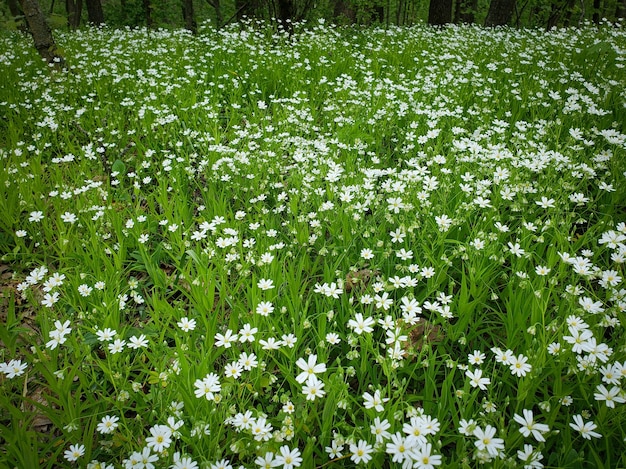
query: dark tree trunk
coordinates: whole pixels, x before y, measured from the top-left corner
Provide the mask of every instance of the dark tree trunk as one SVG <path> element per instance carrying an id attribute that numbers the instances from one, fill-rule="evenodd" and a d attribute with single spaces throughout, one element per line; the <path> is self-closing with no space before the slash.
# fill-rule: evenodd
<path id="1" fill-rule="evenodd" d="M 374 7 L 374 16 L 377 21 L 381 24 L 383 24 L 385 17 L 385 11 L 384 6 L 378 5 Z"/>
<path id="2" fill-rule="evenodd" d="M 451 22 L 452 18 L 452 0 L 430 0 L 429 9 L 428 19 L 428 23 L 432 25 L 441 25 L 446 24 Z"/>
<path id="3" fill-rule="evenodd" d="M 557 26 L 562 10 L 562 6 L 557 3 L 553 2 L 551 5 L 551 9 L 550 14 L 547 21 L 546 29 L 548 31 Z"/>
<path id="4" fill-rule="evenodd" d="M 477 10 L 478 0 L 457 0 L 455 9 L 454 20 L 455 23 L 467 23 L 472 24 L 475 20 L 475 14 Z"/>
<path id="5" fill-rule="evenodd" d="M 17 24 L 18 29 L 22 32 L 27 32 L 28 28 L 25 22 L 23 21 L 24 15 L 19 5 L 17 0 L 8 0 L 8 4 L 10 13 L 13 18 Z"/>
<path id="6" fill-rule="evenodd" d="M 66 0 L 66 8 L 68 16 L 68 25 L 71 29 L 75 29 L 79 27 L 81 19 L 82 11 L 82 0 Z"/>
<path id="7" fill-rule="evenodd" d="M 547 22 L 546 29 L 549 30 L 561 24 L 567 25 L 571 17 L 575 0 L 561 0 L 559 1 L 553 1 L 551 7 L 551 11 Z M 563 22 L 560 21 L 562 16 L 564 18 Z"/>
<path id="8" fill-rule="evenodd" d="M 599 24 L 601 16 L 600 15 L 601 4 L 601 0 L 594 0 L 593 3 L 593 10 L 592 20 L 595 24 Z"/>
<path id="9" fill-rule="evenodd" d="M 88 15 L 88 22 L 96 26 L 104 24 L 104 15 L 101 0 L 86 0 L 87 11 Z"/>
<path id="10" fill-rule="evenodd" d="M 11 14 L 14 18 L 22 16 L 22 13 L 17 2 L 17 0 L 8 0 L 8 4 L 9 10 Z"/>
<path id="11" fill-rule="evenodd" d="M 453 17 L 453 23 L 457 24 L 460 23 L 460 16 L 461 12 L 462 2 L 461 0 L 457 0 L 455 3 Z"/>
<path id="12" fill-rule="evenodd" d="M 152 12 L 152 6 L 150 0 L 143 0 L 143 5 L 144 13 L 146 21 L 146 25 L 148 29 L 151 29 L 153 25 Z"/>
<path id="13" fill-rule="evenodd" d="M 54 63 L 58 69 L 64 68 L 65 63 L 63 57 L 58 53 L 56 44 L 49 26 L 37 0 L 21 0 L 21 6 L 36 48 L 41 57 L 49 63 Z"/>
<path id="14" fill-rule="evenodd" d="M 291 30 L 291 22 L 293 18 L 294 14 L 294 6 L 292 0 L 278 0 L 278 19 L 282 22 L 284 27 L 288 30 Z"/>
<path id="15" fill-rule="evenodd" d="M 616 6 L 616 10 L 615 15 L 616 19 L 625 18 L 626 18 L 626 0 L 617 0 Z"/>
<path id="16" fill-rule="evenodd" d="M 236 16 L 237 21 L 241 21 L 244 16 L 248 15 L 255 16 L 255 12 L 251 3 L 245 0 L 235 0 Z"/>
<path id="17" fill-rule="evenodd" d="M 487 16 L 485 20 L 485 26 L 493 27 L 494 26 L 509 25 L 515 9 L 516 0 L 491 0 L 491 1 Z"/>
<path id="18" fill-rule="evenodd" d="M 215 12 L 217 25 L 217 29 L 220 29 L 224 24 L 223 11 L 222 13 L 221 7 L 220 0 L 207 0 L 207 3 L 212 6 Z"/>
<path id="19" fill-rule="evenodd" d="M 403 11 L 405 7 L 405 0 L 397 0 L 396 5 L 396 25 L 399 25 L 398 26 L 402 24 L 402 17 Z"/>
<path id="20" fill-rule="evenodd" d="M 182 5 L 183 17 L 185 25 L 185 28 L 195 34 L 197 33 L 197 24 L 195 18 L 193 0 L 182 0 Z"/>
<path id="21" fill-rule="evenodd" d="M 353 6 L 349 0 L 335 0 L 334 4 L 333 13 L 333 17 L 341 22 L 347 22 L 350 24 L 354 24 L 356 21 L 356 13 Z"/>

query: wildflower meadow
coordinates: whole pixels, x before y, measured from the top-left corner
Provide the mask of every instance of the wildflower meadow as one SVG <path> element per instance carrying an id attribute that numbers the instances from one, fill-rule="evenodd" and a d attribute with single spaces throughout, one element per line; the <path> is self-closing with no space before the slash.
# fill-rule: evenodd
<path id="1" fill-rule="evenodd" d="M 56 34 L 68 68 L 58 72 L 41 61 L 27 35 L 0 34 L 0 466 L 11 468 L 186 469 L 395 467 L 626 468 L 626 284 L 626 32 L 621 24 L 541 30 L 466 26 L 340 27 L 321 21 L 296 25 L 288 32 L 270 23 L 249 21 L 217 30 L 205 23 L 195 37 L 183 30 L 88 28 Z"/>

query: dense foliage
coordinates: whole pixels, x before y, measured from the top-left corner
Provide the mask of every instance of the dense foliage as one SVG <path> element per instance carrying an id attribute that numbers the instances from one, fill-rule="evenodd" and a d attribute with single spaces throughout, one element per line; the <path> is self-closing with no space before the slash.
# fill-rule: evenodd
<path id="1" fill-rule="evenodd" d="M 67 0 L 63 2 L 52 0 L 38 0 L 53 27 L 61 28 L 68 25 L 72 28 L 92 22 L 100 23 L 101 19 L 90 16 L 90 4 L 101 5 L 104 22 L 112 28 L 129 26 L 133 27 L 150 25 L 156 27 L 195 27 L 186 21 L 185 15 L 191 15 L 199 22 L 211 21 L 212 25 L 219 28 L 246 17 L 265 20 L 278 19 L 298 22 L 302 20 L 315 21 L 321 19 L 339 24 L 380 25 L 411 25 L 432 20 L 431 10 L 445 10 L 442 22 L 484 24 L 492 3 L 503 2 L 512 3 L 511 16 L 507 23 L 512 26 L 545 28 L 579 26 L 585 22 L 618 21 L 626 16 L 626 0 L 392 0 L 262 0 Z M 0 17 L 6 27 L 15 28 L 21 19 L 17 0 L 10 0 L 0 5 Z"/>
<path id="2" fill-rule="evenodd" d="M 195 37 L 183 30 L 87 29 L 57 35 L 69 69 L 54 73 L 37 57 L 28 39 L 18 33 L 0 38 L 0 153 L 1 351 L 0 360 L 0 462 L 5 467 L 173 468 L 264 467 L 419 467 L 620 467 L 626 465 L 624 386 L 626 375 L 624 262 L 626 258 L 626 33 L 611 25 L 552 31 L 488 29 L 467 26 L 361 29 L 329 27 L 322 22 L 296 27 L 292 36 L 262 22 L 216 29 L 206 24 Z"/>

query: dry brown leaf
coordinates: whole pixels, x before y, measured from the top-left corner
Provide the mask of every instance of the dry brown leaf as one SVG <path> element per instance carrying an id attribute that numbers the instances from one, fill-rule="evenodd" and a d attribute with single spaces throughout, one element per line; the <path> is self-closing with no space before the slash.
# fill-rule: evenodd
<path id="1" fill-rule="evenodd" d="M 419 352 L 425 344 L 432 344 L 442 342 L 444 338 L 444 335 L 441 329 L 441 326 L 422 319 L 409 333 L 409 338 L 408 345 L 413 347 Z"/>
<path id="2" fill-rule="evenodd" d="M 366 268 L 356 271 L 352 271 L 347 274 L 344 284 L 344 290 L 348 293 L 354 290 L 364 290 L 369 284 L 372 278 L 376 276 L 379 272 Z"/>

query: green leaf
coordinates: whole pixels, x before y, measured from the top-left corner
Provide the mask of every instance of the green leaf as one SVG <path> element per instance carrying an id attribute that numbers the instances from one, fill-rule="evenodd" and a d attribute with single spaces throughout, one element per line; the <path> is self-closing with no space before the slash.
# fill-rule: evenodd
<path id="1" fill-rule="evenodd" d="M 112 167 L 112 171 L 117 173 L 123 175 L 126 173 L 126 167 L 123 161 L 119 159 L 118 159 L 113 163 Z"/>

